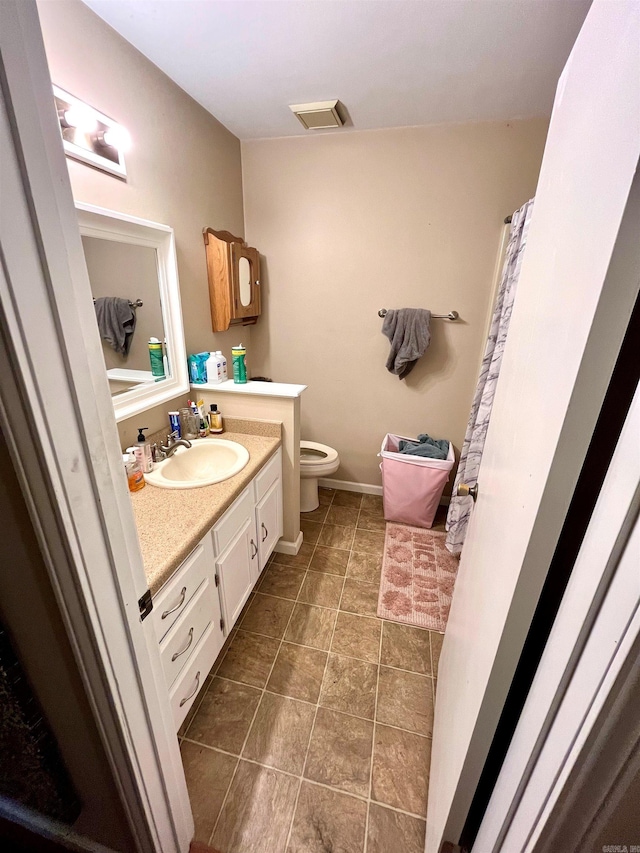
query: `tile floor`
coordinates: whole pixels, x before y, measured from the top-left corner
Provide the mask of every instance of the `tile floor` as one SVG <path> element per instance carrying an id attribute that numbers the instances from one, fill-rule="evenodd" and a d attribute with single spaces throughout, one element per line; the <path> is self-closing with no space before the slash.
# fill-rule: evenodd
<path id="1" fill-rule="evenodd" d="M 390 853 L 423 853 L 435 682 L 442 635 L 376 617 L 385 522 L 379 497 L 321 489 L 321 507 L 300 517 L 305 541 L 298 556 L 274 554 L 180 732 L 182 754 L 196 827 L 196 838 L 224 853 Z"/>

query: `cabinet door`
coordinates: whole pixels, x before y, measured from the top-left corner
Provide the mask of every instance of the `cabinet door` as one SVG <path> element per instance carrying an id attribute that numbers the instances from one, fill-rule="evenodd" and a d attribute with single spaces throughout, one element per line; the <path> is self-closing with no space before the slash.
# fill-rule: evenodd
<path id="1" fill-rule="evenodd" d="M 219 583 L 226 635 L 235 623 L 255 583 L 252 567 L 253 562 L 252 557 L 252 538 L 254 534 L 254 519 L 250 517 L 244 521 L 232 541 L 216 560 L 216 573 Z"/>
<path id="2" fill-rule="evenodd" d="M 270 487 L 256 506 L 256 517 L 259 553 L 259 567 L 261 572 L 264 567 L 277 542 L 283 533 L 282 494 L 281 480 L 277 479 Z"/>
<path id="3" fill-rule="evenodd" d="M 233 300 L 232 319 L 257 318 L 260 314 L 261 309 L 260 300 L 260 269 L 259 254 L 257 250 L 239 243 L 231 243 L 232 286 Z"/>

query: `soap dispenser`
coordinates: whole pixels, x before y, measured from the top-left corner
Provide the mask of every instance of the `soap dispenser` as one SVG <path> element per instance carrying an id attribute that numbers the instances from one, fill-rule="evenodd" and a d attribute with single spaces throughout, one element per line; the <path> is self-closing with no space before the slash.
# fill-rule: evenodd
<path id="1" fill-rule="evenodd" d="M 138 428 L 138 435 L 134 450 L 134 454 L 142 472 L 149 473 L 153 470 L 153 458 L 151 444 L 145 439 L 144 432 L 150 428 Z"/>

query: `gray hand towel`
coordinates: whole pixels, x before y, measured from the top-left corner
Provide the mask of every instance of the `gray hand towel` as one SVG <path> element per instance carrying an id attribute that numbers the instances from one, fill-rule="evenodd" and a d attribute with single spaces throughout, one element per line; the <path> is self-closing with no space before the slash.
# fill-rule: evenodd
<path id="1" fill-rule="evenodd" d="M 128 356 L 136 324 L 136 314 L 129 304 L 128 300 L 116 297 L 102 297 L 94 300 L 97 322 L 101 337 L 109 343 L 114 350 L 124 356 Z"/>
<path id="2" fill-rule="evenodd" d="M 386 363 L 387 370 L 403 379 L 410 373 L 417 361 L 425 353 L 430 341 L 430 327 L 431 311 L 424 309 L 415 309 L 405 308 L 397 310 L 388 310 L 383 322 L 382 332 L 390 341 L 390 353 Z"/>

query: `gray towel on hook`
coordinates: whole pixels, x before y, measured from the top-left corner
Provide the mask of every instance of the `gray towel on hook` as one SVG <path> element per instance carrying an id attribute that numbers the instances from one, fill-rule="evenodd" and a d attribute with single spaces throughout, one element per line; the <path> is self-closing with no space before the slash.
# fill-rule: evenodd
<path id="1" fill-rule="evenodd" d="M 424 309 L 417 309 L 405 308 L 396 310 L 388 310 L 382 325 L 382 333 L 390 340 L 390 352 L 386 364 L 387 370 L 403 379 L 410 373 L 417 361 L 425 352 L 430 342 L 430 327 L 431 311 Z"/>
<path id="2" fill-rule="evenodd" d="M 102 297 L 94 300 L 94 304 L 99 331 L 102 338 L 108 342 L 115 351 L 126 357 L 129 352 L 136 324 L 136 314 L 127 299 L 115 297 Z"/>

